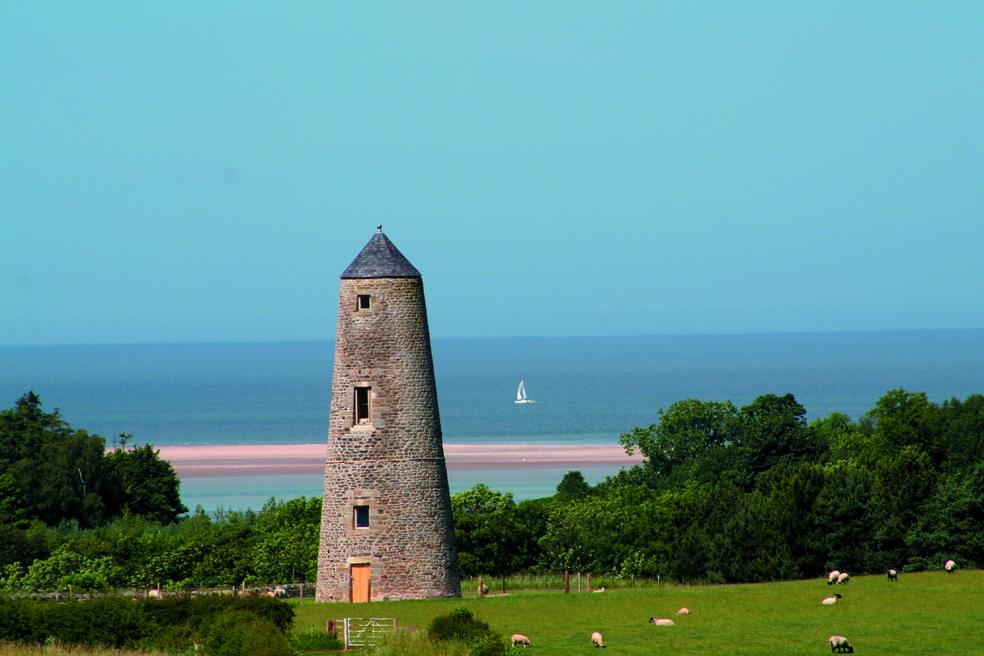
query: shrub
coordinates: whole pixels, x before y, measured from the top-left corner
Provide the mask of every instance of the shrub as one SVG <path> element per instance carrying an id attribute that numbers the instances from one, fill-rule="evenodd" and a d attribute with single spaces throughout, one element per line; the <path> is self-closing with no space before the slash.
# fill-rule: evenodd
<path id="1" fill-rule="evenodd" d="M 490 633 L 486 635 L 473 639 L 469 644 L 468 656 L 504 656 L 509 652 L 506 644 L 502 637 Z"/>
<path id="2" fill-rule="evenodd" d="M 32 602 L 0 596 L 0 640 L 5 641 L 30 642 L 42 642 L 45 637 L 40 629 L 40 623 L 38 619 L 39 611 L 36 604 Z"/>
<path id="3" fill-rule="evenodd" d="M 75 601 L 41 605 L 43 620 L 43 630 L 46 638 L 54 638 L 58 643 L 111 646 L 115 647 L 134 646 L 144 635 L 142 607 L 131 600 L 118 597 L 107 597 L 86 601 Z"/>
<path id="4" fill-rule="evenodd" d="M 293 653 L 284 635 L 272 622 L 249 611 L 231 609 L 222 612 L 209 622 L 205 627 L 202 638 L 205 653 L 209 656 L 289 656 Z"/>
<path id="5" fill-rule="evenodd" d="M 428 630 L 428 635 L 437 640 L 459 640 L 465 642 L 470 642 L 476 639 L 493 635 L 488 624 L 475 618 L 471 612 L 464 608 L 459 608 L 446 615 L 436 617 L 431 623 Z"/>

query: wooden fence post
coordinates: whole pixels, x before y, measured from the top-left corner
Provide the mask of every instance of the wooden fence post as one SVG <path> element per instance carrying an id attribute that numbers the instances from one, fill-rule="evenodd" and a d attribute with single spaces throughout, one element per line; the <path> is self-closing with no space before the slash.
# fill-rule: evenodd
<path id="1" fill-rule="evenodd" d="M 564 590 L 565 594 L 570 594 L 570 570 L 565 570 L 564 577 Z"/>
<path id="2" fill-rule="evenodd" d="M 592 575 L 589 571 L 586 575 L 586 589 L 588 593 L 592 593 Z"/>

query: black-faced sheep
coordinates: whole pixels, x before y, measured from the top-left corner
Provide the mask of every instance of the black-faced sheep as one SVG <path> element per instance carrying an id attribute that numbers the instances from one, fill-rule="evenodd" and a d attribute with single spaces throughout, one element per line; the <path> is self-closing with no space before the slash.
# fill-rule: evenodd
<path id="1" fill-rule="evenodd" d="M 837 579 L 841 572 L 837 570 L 832 570 L 828 575 L 828 582 L 827 580 L 828 585 L 832 585 L 836 583 Z"/>
<path id="2" fill-rule="evenodd" d="M 955 569 L 956 565 L 955 561 L 951 560 L 947 560 L 944 565 L 944 569 L 948 574 L 952 573 Z"/>
<path id="3" fill-rule="evenodd" d="M 835 605 L 842 596 L 840 593 L 836 593 L 832 596 L 827 597 L 822 600 L 822 605 Z"/>
<path id="4" fill-rule="evenodd" d="M 532 643 L 528 637 L 522 634 L 513 634 L 511 637 L 511 643 L 513 647 L 521 646 L 525 648 L 528 647 L 532 647 Z"/>
<path id="5" fill-rule="evenodd" d="M 674 626 L 675 624 L 672 619 L 660 618 L 650 617 L 648 622 L 657 626 Z"/>
<path id="6" fill-rule="evenodd" d="M 848 572 L 843 572 L 838 575 L 836 582 L 838 584 L 848 584 L 850 579 Z"/>
<path id="7" fill-rule="evenodd" d="M 602 634 L 596 631 L 591 634 L 591 641 L 593 646 L 597 648 L 603 648 L 605 647 Z"/>
<path id="8" fill-rule="evenodd" d="M 889 568 L 886 573 L 888 581 L 898 582 L 898 573 L 896 569 Z"/>
<path id="9" fill-rule="evenodd" d="M 835 635 L 828 638 L 833 653 L 854 653 L 854 648 L 850 644 L 847 638 L 843 636 Z"/>

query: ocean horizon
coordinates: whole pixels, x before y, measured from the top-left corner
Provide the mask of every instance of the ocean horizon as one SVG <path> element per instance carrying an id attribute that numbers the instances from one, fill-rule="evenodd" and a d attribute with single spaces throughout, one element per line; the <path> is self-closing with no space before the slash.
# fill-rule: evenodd
<path id="1" fill-rule="evenodd" d="M 616 444 L 620 433 L 655 422 L 658 410 L 682 399 L 729 400 L 740 406 L 765 393 L 793 393 L 812 419 L 840 411 L 855 419 L 865 413 L 884 392 L 897 387 L 924 392 L 936 402 L 984 391 L 984 330 L 950 330 L 615 337 L 434 338 L 432 344 L 445 443 Z M 327 439 L 333 341 L 311 342 L 197 343 L 0 346 L 0 407 L 9 407 L 29 389 L 39 394 L 47 410 L 58 408 L 71 426 L 102 435 L 110 445 L 118 433 L 132 433 L 134 444 L 181 445 L 322 443 Z M 483 476 L 472 471 L 457 477 L 452 471 L 452 488 L 482 482 L 524 497 L 549 495 L 564 472 L 500 472 Z M 224 505 L 238 497 L 229 480 L 206 484 L 187 479 L 183 488 L 187 505 L 221 497 Z M 272 480 L 255 483 L 268 496 L 297 496 L 289 477 L 274 486 Z M 516 387 L 522 378 L 533 405 L 515 404 Z M 610 469 L 589 472 L 594 481 L 615 472 Z M 320 485 L 303 484 L 307 494 L 321 495 Z M 239 480 L 234 487 L 244 491 L 250 485 Z"/>

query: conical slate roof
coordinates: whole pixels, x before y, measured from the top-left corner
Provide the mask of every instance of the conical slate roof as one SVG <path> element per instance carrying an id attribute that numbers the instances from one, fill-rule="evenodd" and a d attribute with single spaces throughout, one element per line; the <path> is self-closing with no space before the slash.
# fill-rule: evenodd
<path id="1" fill-rule="evenodd" d="M 382 231 L 382 225 L 377 225 L 377 231 L 366 245 L 341 275 L 341 279 L 380 278 L 417 278 L 421 277 L 419 272 L 386 236 Z"/>

